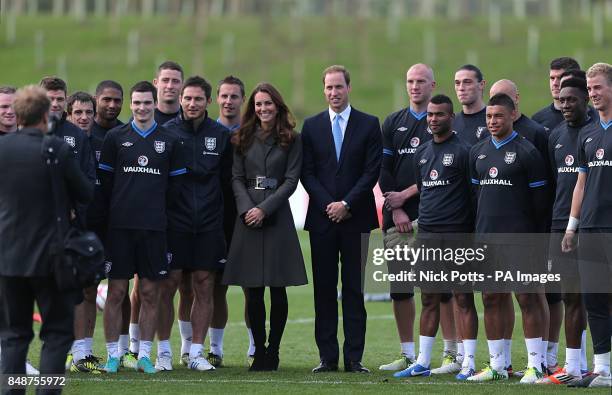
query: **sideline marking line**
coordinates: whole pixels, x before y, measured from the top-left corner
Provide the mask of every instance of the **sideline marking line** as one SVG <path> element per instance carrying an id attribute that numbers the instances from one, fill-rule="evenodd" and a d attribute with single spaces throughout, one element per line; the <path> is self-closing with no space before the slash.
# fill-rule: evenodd
<path id="1" fill-rule="evenodd" d="M 298 384 L 303 385 L 348 385 L 352 384 L 359 385 L 386 385 L 390 384 L 413 385 L 436 386 L 442 386 L 457 385 L 466 387 L 466 383 L 460 382 L 410 382 L 406 380 L 395 379 L 386 381 L 382 379 L 379 381 L 352 381 L 332 380 L 328 381 L 320 380 L 302 380 L 246 379 L 176 379 L 170 378 L 166 379 L 146 378 L 141 379 L 129 378 L 122 379 L 114 378 L 80 378 L 67 376 L 67 382 L 73 381 L 86 383 L 89 382 L 112 382 L 116 383 L 129 382 L 149 383 L 153 382 L 162 383 L 177 383 L 195 385 L 211 383 L 216 384 L 285 384 L 294 385 Z M 494 383 L 501 384 L 505 386 L 525 386 L 517 382 Z M 483 385 L 479 382 L 478 385 Z"/>

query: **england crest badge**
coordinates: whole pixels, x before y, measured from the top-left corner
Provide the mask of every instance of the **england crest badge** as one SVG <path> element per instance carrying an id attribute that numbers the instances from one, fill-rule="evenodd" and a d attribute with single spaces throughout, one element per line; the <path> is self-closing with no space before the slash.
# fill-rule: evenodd
<path id="1" fill-rule="evenodd" d="M 516 152 L 506 152 L 505 155 L 504 160 L 506 164 L 510 164 L 514 163 L 516 156 Z"/>
<path id="2" fill-rule="evenodd" d="M 64 138 L 65 142 L 73 148 L 74 148 L 76 144 L 75 139 L 75 137 L 71 136 L 64 136 Z"/>
<path id="3" fill-rule="evenodd" d="M 454 158 L 454 154 L 450 153 L 452 154 L 444 154 L 443 157 L 442 162 L 444 166 L 451 166 L 453 162 Z"/>
<path id="4" fill-rule="evenodd" d="M 477 139 L 480 139 L 483 135 L 486 130 L 487 132 L 487 128 L 484 126 L 479 126 L 476 131 L 476 135 Z"/>
<path id="5" fill-rule="evenodd" d="M 159 141 L 155 140 L 154 143 L 154 148 L 156 152 L 160 154 L 164 152 L 165 150 L 165 141 Z"/>
<path id="6" fill-rule="evenodd" d="M 216 137 L 205 137 L 205 142 L 204 140 L 205 146 L 205 148 L 209 151 L 214 151 L 216 147 Z"/>

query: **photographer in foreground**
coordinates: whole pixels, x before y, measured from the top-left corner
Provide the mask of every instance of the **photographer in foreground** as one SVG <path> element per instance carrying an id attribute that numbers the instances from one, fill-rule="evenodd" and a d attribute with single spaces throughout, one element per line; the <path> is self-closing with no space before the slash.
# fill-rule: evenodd
<path id="1" fill-rule="evenodd" d="M 52 271 L 53 256 L 50 252 L 56 239 L 55 207 L 53 198 L 50 166 L 43 159 L 43 139 L 48 130 L 50 101 L 47 97 L 44 89 L 30 85 L 17 91 L 13 105 L 20 130 L 0 139 L 0 166 L 4 169 L 11 169 L 3 174 L 3 181 L 0 185 L 0 287 L 0 332 L 2 359 L 0 374 L 24 374 L 29 344 L 33 337 L 32 320 L 34 300 L 39 307 L 43 322 L 40 332 L 40 337 L 43 343 L 40 361 L 40 374 L 64 374 L 64 362 L 73 338 L 74 295 L 72 291 L 63 292 L 58 290 Z M 54 154 L 58 161 L 67 199 L 64 203 L 67 214 L 72 202 L 87 203 L 93 195 L 93 186 L 80 169 L 68 144 L 60 141 L 53 141 L 58 150 Z"/>

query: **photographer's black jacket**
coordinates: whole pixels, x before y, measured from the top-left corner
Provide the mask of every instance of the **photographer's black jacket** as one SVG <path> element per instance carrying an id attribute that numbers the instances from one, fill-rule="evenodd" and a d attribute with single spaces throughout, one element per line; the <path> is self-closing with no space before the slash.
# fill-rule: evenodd
<path id="1" fill-rule="evenodd" d="M 49 247 L 55 241 L 56 225 L 54 219 L 56 209 L 54 204 L 50 171 L 42 156 L 42 146 L 43 134 L 39 129 L 25 128 L 16 132 L 3 136 L 0 140 L 0 168 L 11 170 L 4 172 L 0 188 L 0 254 L 0 276 L 33 277 L 50 275 Z M 93 183 L 88 180 L 80 169 L 67 144 L 61 144 L 57 157 L 60 165 L 60 172 L 64 182 L 68 198 L 80 204 L 86 204 L 93 196 Z M 67 210 L 69 202 L 65 202 Z"/>

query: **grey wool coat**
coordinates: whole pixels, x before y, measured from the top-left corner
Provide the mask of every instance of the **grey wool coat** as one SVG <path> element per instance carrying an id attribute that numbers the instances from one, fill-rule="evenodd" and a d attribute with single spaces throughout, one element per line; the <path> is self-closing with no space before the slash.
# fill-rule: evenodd
<path id="1" fill-rule="evenodd" d="M 223 282 L 227 284 L 248 287 L 259 287 L 268 286 L 275 287 L 303 285 L 308 283 L 302 254 L 288 199 L 297 187 L 302 165 L 302 151 L 301 140 L 299 135 L 286 150 L 277 145 L 274 136 L 269 136 L 262 141 L 261 129 L 257 134 L 244 156 L 235 150 L 232 173 L 232 184 L 237 206 L 237 215 L 232 241 L 225 268 Z M 266 213 L 262 227 L 258 228 L 249 227 L 244 224 L 242 216 L 253 207 L 258 207 Z M 247 186 L 247 180 L 257 176 L 264 176 L 277 179 L 278 184 L 276 189 L 256 190 Z"/>

